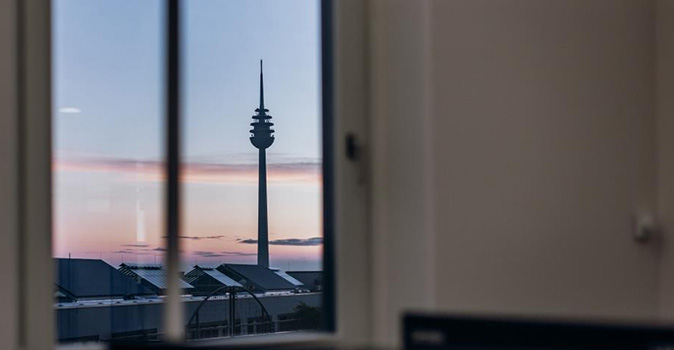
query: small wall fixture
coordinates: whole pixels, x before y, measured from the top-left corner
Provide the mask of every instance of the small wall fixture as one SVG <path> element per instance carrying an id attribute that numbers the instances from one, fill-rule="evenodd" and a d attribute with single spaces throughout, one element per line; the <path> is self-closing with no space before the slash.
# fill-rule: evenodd
<path id="1" fill-rule="evenodd" d="M 653 214 L 649 213 L 642 213 L 636 215 L 635 222 L 634 237 L 636 241 L 641 243 L 645 243 L 651 240 L 657 233 L 659 229 L 656 218 Z"/>

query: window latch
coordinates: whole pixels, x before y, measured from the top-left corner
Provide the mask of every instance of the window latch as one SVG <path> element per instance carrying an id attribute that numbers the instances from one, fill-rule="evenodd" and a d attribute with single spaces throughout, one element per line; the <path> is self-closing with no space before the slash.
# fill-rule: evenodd
<path id="1" fill-rule="evenodd" d="M 357 161 L 359 157 L 360 153 L 360 146 L 356 137 L 353 133 L 347 133 L 346 137 L 345 148 L 347 160 L 348 159 L 352 161 Z"/>

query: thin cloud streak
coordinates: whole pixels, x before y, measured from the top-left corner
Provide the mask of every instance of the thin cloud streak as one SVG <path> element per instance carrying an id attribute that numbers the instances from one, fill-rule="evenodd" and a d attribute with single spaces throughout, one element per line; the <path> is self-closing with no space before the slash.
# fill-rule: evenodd
<path id="1" fill-rule="evenodd" d="M 197 240 L 212 240 L 210 239 L 219 240 L 225 238 L 225 236 L 223 235 L 220 235 L 216 236 L 179 236 L 180 239 Z"/>
<path id="2" fill-rule="evenodd" d="M 120 254 L 125 254 L 142 255 L 146 255 L 150 253 L 146 251 L 135 250 L 125 249 L 121 249 L 123 250 L 119 250 L 111 252 L 111 253 Z"/>
<path id="3" fill-rule="evenodd" d="M 152 248 L 152 246 L 147 244 L 140 243 L 136 244 L 124 244 L 120 245 L 121 249 L 111 252 L 113 253 L 136 254 L 162 253 L 166 251 L 166 248 L 162 247 L 158 247 Z"/>
<path id="4" fill-rule="evenodd" d="M 116 172 L 128 175 L 128 180 L 137 181 L 159 182 L 164 181 L 164 166 L 162 162 L 154 161 L 144 161 L 116 158 L 89 157 L 74 159 L 64 159 L 56 157 L 53 167 L 54 171 Z M 238 163 L 234 164 L 220 163 L 188 163 L 183 163 L 182 174 L 182 181 L 188 183 L 237 184 L 257 184 L 258 178 L 258 165 L 249 163 Z M 269 184 L 285 182 L 319 183 L 321 179 L 321 163 L 317 161 L 300 160 L 302 161 L 273 163 L 272 161 L 267 164 L 268 178 Z"/>
<path id="5" fill-rule="evenodd" d="M 59 109 L 59 112 L 65 114 L 77 114 L 81 113 L 81 109 L 74 107 L 63 107 Z"/>
<path id="6" fill-rule="evenodd" d="M 126 247 L 142 248 L 150 246 L 149 245 L 141 243 L 137 244 L 124 244 L 121 246 Z"/>
<path id="7" fill-rule="evenodd" d="M 281 239 L 273 240 L 269 242 L 270 245 L 289 246 L 318 246 L 323 244 L 323 237 L 311 237 L 313 238 L 303 239 L 292 238 L 288 239 Z M 246 244 L 257 244 L 259 240 L 253 239 L 244 239 L 239 241 L 239 243 Z"/>
<path id="8" fill-rule="evenodd" d="M 253 256 L 257 256 L 257 253 L 249 253 L 239 252 L 225 251 L 221 253 L 227 256 L 240 256 L 244 257 Z"/>
<path id="9" fill-rule="evenodd" d="M 197 256 L 205 258 L 222 257 L 225 255 L 217 253 L 216 252 L 202 251 L 194 251 L 192 254 Z"/>
<path id="10" fill-rule="evenodd" d="M 200 257 L 209 258 L 219 257 L 238 256 L 242 257 L 255 256 L 258 254 L 254 253 L 235 252 L 225 251 L 221 252 L 201 251 L 193 251 L 192 254 Z"/>

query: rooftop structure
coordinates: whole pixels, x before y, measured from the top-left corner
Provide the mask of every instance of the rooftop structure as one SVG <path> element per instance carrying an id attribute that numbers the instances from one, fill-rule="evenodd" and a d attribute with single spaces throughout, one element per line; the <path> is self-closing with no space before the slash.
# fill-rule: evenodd
<path id="1" fill-rule="evenodd" d="M 287 274 L 293 277 L 298 280 L 304 284 L 304 288 L 308 289 L 313 292 L 318 292 L 322 290 L 323 280 L 323 271 L 288 271 Z"/>
<path id="2" fill-rule="evenodd" d="M 240 283 L 246 288 L 252 291 L 258 292 L 277 291 L 290 291 L 295 290 L 297 286 L 280 276 L 267 267 L 259 265 L 233 264 L 222 264 L 216 268 L 221 272 Z"/>
<path id="3" fill-rule="evenodd" d="M 300 281 L 291 276 L 278 268 L 270 268 L 272 271 L 289 282 L 291 283 L 298 288 L 304 286 L 304 284 Z"/>
<path id="4" fill-rule="evenodd" d="M 131 298 L 135 296 L 154 295 L 153 291 L 142 286 L 132 279 L 126 276 L 102 260 L 94 259 L 65 259 L 55 258 L 56 278 L 57 295 L 60 300 L 80 300 L 104 298 Z"/>
<path id="5" fill-rule="evenodd" d="M 194 287 L 193 294 L 196 295 L 207 295 L 224 286 L 233 287 L 242 287 L 241 284 L 212 267 L 203 267 L 196 265 L 194 269 L 184 275 L 182 279 Z"/>
<path id="6" fill-rule="evenodd" d="M 122 263 L 118 271 L 127 276 L 132 278 L 139 283 L 158 294 L 164 294 L 164 293 L 168 287 L 168 283 L 166 273 L 161 264 L 132 264 Z M 184 281 L 180 280 L 179 283 L 184 292 L 188 292 L 195 288 L 193 286 Z"/>

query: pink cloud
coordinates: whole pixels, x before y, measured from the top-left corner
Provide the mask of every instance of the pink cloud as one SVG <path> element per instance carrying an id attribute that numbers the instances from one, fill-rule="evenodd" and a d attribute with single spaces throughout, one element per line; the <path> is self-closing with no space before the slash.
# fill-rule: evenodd
<path id="1" fill-rule="evenodd" d="M 135 181 L 145 181 L 160 182 L 164 180 L 163 163 L 155 161 L 142 161 L 114 158 L 90 157 L 91 158 L 68 159 L 55 159 L 53 165 L 54 172 L 116 172 L 126 175 L 128 180 Z M 257 184 L 258 178 L 258 165 L 247 163 L 234 164 L 220 163 L 188 163 L 183 163 L 182 174 L 183 182 L 190 183 L 235 184 Z M 294 183 L 308 183 L 319 184 L 322 178 L 321 173 L 321 163 L 313 161 L 297 161 L 281 163 L 268 163 L 267 167 L 269 184 L 289 182 Z"/>

